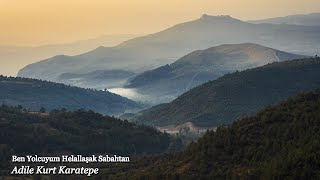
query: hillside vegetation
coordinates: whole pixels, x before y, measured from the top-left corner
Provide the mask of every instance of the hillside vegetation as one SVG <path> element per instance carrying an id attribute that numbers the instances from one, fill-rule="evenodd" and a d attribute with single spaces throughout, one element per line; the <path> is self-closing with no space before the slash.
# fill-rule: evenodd
<path id="1" fill-rule="evenodd" d="M 310 58 L 269 64 L 261 67 L 225 75 L 217 80 L 211 81 L 195 88 L 183 94 L 170 103 L 159 105 L 143 111 L 130 119 L 142 123 L 163 126 L 175 124 L 181 124 L 187 122 L 192 122 L 200 126 L 217 126 L 227 124 L 238 118 L 252 114 L 268 106 L 279 102 L 289 97 L 302 92 L 313 90 L 320 87 L 320 60 L 315 58 Z"/>
<path id="2" fill-rule="evenodd" d="M 49 113 L 34 113 L 24 112 L 21 107 L 10 107 L 2 105 L 0 108 L 0 167 L 8 168 L 8 164 L 12 154 L 16 154 L 23 155 L 34 154 L 46 156 L 52 155 L 75 154 L 90 155 L 99 153 L 106 154 L 115 154 L 125 156 L 147 153 L 159 153 L 167 150 L 170 142 L 169 136 L 158 131 L 153 128 L 134 124 L 127 121 L 122 121 L 113 117 L 101 115 L 92 111 L 80 110 L 70 112 L 63 110 L 56 110 Z"/>
<path id="3" fill-rule="evenodd" d="M 130 179 L 236 179 L 320 179 L 320 90 L 317 91 L 299 95 L 275 106 L 270 106 L 253 116 L 243 118 L 235 122 L 228 126 L 218 128 L 216 132 L 212 131 L 208 132 L 196 143 L 191 144 L 185 152 L 176 154 L 166 155 L 156 157 L 142 158 L 132 164 L 107 169 L 108 174 L 100 175 L 112 179 L 126 179 L 130 174 Z"/>
<path id="4" fill-rule="evenodd" d="M 133 101 L 115 94 L 108 92 L 79 88 L 56 83 L 38 80 L 35 79 L 19 78 L 0 76 L 0 104 L 12 105 L 16 106 L 20 105 L 31 111 L 38 111 L 42 106 L 48 111 L 55 109 L 65 108 L 68 110 L 75 110 L 83 108 L 86 109 L 90 109 L 105 114 L 119 114 L 141 108 L 141 106 Z"/>

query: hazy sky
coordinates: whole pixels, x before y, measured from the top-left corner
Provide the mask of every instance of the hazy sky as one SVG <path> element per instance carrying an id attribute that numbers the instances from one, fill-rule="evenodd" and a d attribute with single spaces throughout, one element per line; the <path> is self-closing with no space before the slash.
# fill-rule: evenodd
<path id="1" fill-rule="evenodd" d="M 144 34 L 158 31 L 178 23 L 195 19 L 205 13 L 211 15 L 229 15 L 244 20 L 250 20 L 301 13 L 320 12 L 320 0 L 0 0 L 0 44 L 25 45 L 34 45 L 69 42 L 82 39 L 86 39 L 99 36 L 103 34 Z"/>

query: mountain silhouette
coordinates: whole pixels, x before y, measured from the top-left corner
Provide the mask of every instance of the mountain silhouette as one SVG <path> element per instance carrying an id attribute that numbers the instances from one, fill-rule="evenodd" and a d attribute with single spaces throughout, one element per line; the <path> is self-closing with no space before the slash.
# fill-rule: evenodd
<path id="1" fill-rule="evenodd" d="M 132 39 L 124 42 L 114 47 L 101 47 L 89 52 L 75 56 L 67 56 L 61 55 L 29 65 L 20 70 L 18 76 L 42 79 L 59 82 L 59 76 L 64 73 L 77 73 L 79 74 L 88 73 L 99 70 L 123 70 L 138 73 L 161 66 L 166 64 L 170 64 L 179 58 L 193 51 L 200 49 L 204 49 L 223 44 L 234 44 L 248 42 L 254 43 L 292 53 L 312 55 L 315 55 L 320 44 L 320 27 L 315 27 L 280 24 L 253 24 L 236 19 L 229 16 L 215 16 L 203 15 L 199 18 L 189 22 L 182 23 L 156 33 Z"/>

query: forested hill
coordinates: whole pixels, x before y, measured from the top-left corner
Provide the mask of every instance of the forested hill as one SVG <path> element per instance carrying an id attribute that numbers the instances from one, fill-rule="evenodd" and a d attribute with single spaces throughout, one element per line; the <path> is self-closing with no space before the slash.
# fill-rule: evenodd
<path id="1" fill-rule="evenodd" d="M 244 118 L 226 127 L 219 127 L 216 132 L 211 131 L 206 133 L 197 143 L 191 144 L 185 152 L 179 154 L 163 156 L 159 158 L 152 158 L 139 161 L 135 163 L 135 167 L 129 165 L 125 168 L 121 167 L 116 170 L 110 175 L 119 180 L 129 174 L 132 179 L 225 179 L 320 179 L 320 173 L 320 90 L 300 95 L 296 98 L 292 98 L 275 106 L 271 106 L 251 117 Z M 136 165 L 146 163 L 143 165 Z"/>
<path id="2" fill-rule="evenodd" d="M 56 83 L 32 79 L 8 77 L 0 76 L 0 104 L 15 105 L 15 106 L 20 105 L 31 111 L 38 111 L 42 106 L 48 111 L 55 109 L 65 108 L 69 110 L 74 110 L 82 108 L 89 109 L 105 114 L 119 114 L 139 108 L 141 106 L 128 99 L 112 93 L 108 92 L 86 89 L 78 88 Z"/>
<path id="3" fill-rule="evenodd" d="M 168 148 L 170 141 L 169 135 L 160 132 L 151 127 L 141 126 L 114 118 L 96 113 L 92 111 L 82 110 L 78 110 L 74 112 L 70 112 L 62 110 L 56 110 L 46 114 L 24 112 L 22 108 L 16 107 L 10 107 L 3 105 L 0 108 L 0 167 L 7 168 L 11 155 L 17 154 L 19 155 L 34 154 L 47 156 L 51 155 L 76 154 L 89 155 L 102 153 L 103 154 L 113 154 L 125 156 L 146 153 L 159 153 L 164 151 Z"/>
<path id="4" fill-rule="evenodd" d="M 320 59 L 312 58 L 268 64 L 264 66 L 239 72 L 228 74 L 218 79 L 197 87 L 185 93 L 170 103 L 159 105 L 143 111 L 139 113 L 133 119 L 142 123 L 162 126 L 174 124 L 181 124 L 187 122 L 192 122 L 200 126 L 217 126 L 230 123 L 231 121 L 244 116 L 252 114 L 262 109 L 268 105 L 277 103 L 300 92 L 310 91 L 320 87 Z"/>

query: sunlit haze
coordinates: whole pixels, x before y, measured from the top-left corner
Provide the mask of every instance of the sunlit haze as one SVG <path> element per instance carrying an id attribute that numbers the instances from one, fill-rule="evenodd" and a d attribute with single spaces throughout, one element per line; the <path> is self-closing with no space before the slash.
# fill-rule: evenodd
<path id="1" fill-rule="evenodd" d="M 258 19 L 302 13 L 308 13 L 320 11 L 320 0 L 271 0 L 267 1 L 257 0 L 165 0 L 158 1 L 142 0 L 44 0 L 0 0 L 0 45 L 38 45 L 70 42 L 78 40 L 92 38 L 106 34 L 144 34 L 158 31 L 180 22 L 188 21 L 199 17 L 203 14 L 218 15 L 229 15 L 244 20 L 249 20 Z"/>

